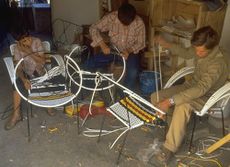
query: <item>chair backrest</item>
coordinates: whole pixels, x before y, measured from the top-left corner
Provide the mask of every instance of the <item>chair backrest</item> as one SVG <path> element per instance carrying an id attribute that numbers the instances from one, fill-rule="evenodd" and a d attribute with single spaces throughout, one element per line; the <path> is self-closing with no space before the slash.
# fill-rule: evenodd
<path id="1" fill-rule="evenodd" d="M 15 44 L 11 44 L 10 47 L 10 52 L 13 57 L 15 55 L 14 51 L 17 44 L 13 43 Z"/>
<path id="2" fill-rule="evenodd" d="M 230 114 L 230 79 L 230 74 L 229 72 L 228 78 L 225 84 L 214 93 L 208 100 L 200 112 L 196 112 L 198 113 L 196 114 L 201 116 L 208 113 L 211 113 L 212 116 L 217 118 L 221 118 L 221 112 L 217 112 L 219 111 L 223 111 L 224 118 L 225 117 L 229 115 L 227 114 Z M 230 67 L 229 65 L 229 69 L 230 71 Z M 209 112 L 210 111 L 212 112 Z"/>
<path id="3" fill-rule="evenodd" d="M 197 115 L 202 116 L 209 113 L 208 111 L 218 111 L 222 110 L 224 113 L 225 114 L 230 111 L 227 111 L 230 106 L 230 82 L 226 82 L 226 84 L 217 90 L 208 100 L 201 110 L 202 111 L 195 111 Z M 167 82 L 164 87 L 164 89 L 167 88 L 171 87 L 176 81 L 185 76 L 194 72 L 194 67 L 184 67 L 173 75 Z M 229 78 L 230 80 L 230 76 L 229 74 Z M 218 115 L 220 113 L 219 111 Z M 216 116 L 219 117 L 221 116 Z"/>
<path id="4" fill-rule="evenodd" d="M 42 44 L 43 47 L 45 52 L 50 52 L 51 50 L 50 43 L 47 41 L 43 41 Z"/>
<path id="5" fill-rule="evenodd" d="M 225 85 L 220 88 L 210 97 L 201 110 L 202 111 L 196 112 L 197 115 L 202 116 L 209 113 L 208 111 L 218 111 L 222 110 L 224 112 L 230 112 L 226 110 L 226 107 L 229 105 L 230 101 L 230 82 L 227 82 Z"/>
<path id="6" fill-rule="evenodd" d="M 50 43 L 48 41 L 44 41 L 43 40 L 42 45 L 44 49 L 44 52 L 50 52 L 51 50 Z M 13 43 L 15 44 L 11 44 L 10 47 L 10 52 L 13 57 L 15 55 L 14 51 L 17 44 Z"/>
<path id="7" fill-rule="evenodd" d="M 167 82 L 164 87 L 164 89 L 171 87 L 176 81 L 185 76 L 194 72 L 195 67 L 185 67 L 183 68 L 178 71 L 172 76 L 170 78 Z"/>
<path id="8" fill-rule="evenodd" d="M 4 60 L 4 62 L 7 68 L 7 70 L 9 74 L 11 81 L 12 85 L 14 82 L 14 68 L 13 57 L 5 57 Z"/>

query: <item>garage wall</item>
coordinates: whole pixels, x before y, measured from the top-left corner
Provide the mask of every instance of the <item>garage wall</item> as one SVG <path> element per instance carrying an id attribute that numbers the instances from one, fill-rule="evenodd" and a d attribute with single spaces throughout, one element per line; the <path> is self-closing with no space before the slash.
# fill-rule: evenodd
<path id="1" fill-rule="evenodd" d="M 52 16 L 52 20 L 54 20 L 57 18 L 59 18 L 73 22 L 80 25 L 85 24 L 90 24 L 94 22 L 99 19 L 99 0 L 52 0 L 51 2 Z"/>
<path id="2" fill-rule="evenodd" d="M 100 17 L 100 0 L 52 0 L 51 3 L 51 8 L 52 26 L 53 38 L 57 47 L 60 47 L 64 45 L 69 45 L 76 42 L 73 41 L 80 40 L 78 34 L 82 32 L 82 27 L 76 26 L 77 25 L 89 25 L 97 21 Z M 58 19 L 69 21 L 64 23 Z M 69 24 L 68 22 L 75 23 L 73 24 Z M 64 34 L 62 33 L 65 32 Z"/>

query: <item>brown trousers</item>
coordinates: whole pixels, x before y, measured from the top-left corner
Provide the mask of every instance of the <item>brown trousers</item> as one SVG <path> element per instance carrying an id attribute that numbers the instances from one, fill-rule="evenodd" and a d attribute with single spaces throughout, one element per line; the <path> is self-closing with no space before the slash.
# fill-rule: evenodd
<path id="1" fill-rule="evenodd" d="M 175 105 L 173 113 L 171 122 L 167 133 L 165 142 L 164 143 L 164 147 L 173 152 L 176 152 L 180 146 L 184 138 L 186 130 L 187 125 L 189 121 L 194 108 L 201 108 L 204 103 L 205 102 L 201 99 L 197 99 L 188 103 L 184 103 L 179 105 Z M 188 89 L 183 85 L 176 85 L 178 86 L 173 86 L 167 89 L 166 89 L 159 91 L 159 101 L 169 98 L 170 98 L 174 95 L 186 89 Z M 151 96 L 151 100 L 152 104 L 156 105 L 157 101 L 157 95 L 158 94 L 154 93 Z"/>

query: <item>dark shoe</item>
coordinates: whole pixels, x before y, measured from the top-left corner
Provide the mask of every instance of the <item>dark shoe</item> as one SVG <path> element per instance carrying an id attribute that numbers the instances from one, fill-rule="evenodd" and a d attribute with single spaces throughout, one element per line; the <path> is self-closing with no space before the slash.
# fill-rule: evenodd
<path id="1" fill-rule="evenodd" d="M 47 110 L 47 114 L 50 116 L 55 116 L 56 114 L 55 110 L 52 108 L 48 108 Z"/>
<path id="2" fill-rule="evenodd" d="M 18 122 L 21 121 L 22 121 L 22 119 L 21 115 L 19 116 L 17 117 L 19 118 L 16 118 L 12 116 L 11 116 L 7 122 L 6 123 L 4 127 L 5 130 L 10 130 L 15 127 Z"/>
<path id="3" fill-rule="evenodd" d="M 165 147 L 161 147 L 163 148 L 158 152 L 160 153 L 156 154 L 156 159 L 160 162 L 164 164 L 168 164 L 170 160 L 173 156 L 173 152 L 172 152 L 166 148 Z"/>

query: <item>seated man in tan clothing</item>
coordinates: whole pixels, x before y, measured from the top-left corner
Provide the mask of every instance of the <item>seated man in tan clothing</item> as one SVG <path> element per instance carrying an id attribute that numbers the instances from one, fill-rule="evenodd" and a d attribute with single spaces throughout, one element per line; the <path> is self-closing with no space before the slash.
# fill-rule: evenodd
<path id="1" fill-rule="evenodd" d="M 22 89 L 19 90 L 26 90 L 30 89 L 30 83 L 29 79 L 40 76 L 44 75 L 45 72 L 44 67 L 46 61 L 46 57 L 44 54 L 44 49 L 43 49 L 41 40 L 37 38 L 31 36 L 25 35 L 19 35 L 18 37 L 18 41 L 14 51 L 14 59 L 15 65 L 21 58 L 25 58 L 23 63 L 19 68 L 17 72 L 18 77 L 17 80 L 18 87 Z M 14 88 L 13 93 L 13 112 L 11 116 L 5 125 L 5 130 L 9 130 L 13 128 L 22 118 L 20 111 L 20 108 L 21 98 L 17 91 Z M 50 109 L 48 109 L 48 114 L 50 115 L 54 115 L 55 113 Z"/>
<path id="2" fill-rule="evenodd" d="M 161 109 L 166 112 L 168 111 L 170 107 L 174 107 L 174 109 L 171 123 L 169 127 L 163 147 L 160 153 L 156 155 L 155 159 L 163 163 L 167 163 L 172 156 L 179 148 L 185 135 L 186 129 L 187 124 L 194 109 L 200 110 L 209 97 L 217 90 L 224 85 L 227 79 L 228 75 L 228 66 L 227 62 L 220 49 L 218 45 L 219 38 L 217 34 L 210 26 L 206 26 L 201 28 L 194 32 L 191 41 L 192 46 L 187 49 L 182 48 L 177 45 L 166 42 L 162 37 L 156 37 L 156 41 L 165 48 L 169 48 L 173 54 L 187 58 L 194 58 L 194 62 L 195 70 L 191 78 L 181 85 L 173 86 L 167 89 L 161 90 L 159 93 L 159 102 L 157 102 L 157 96 L 155 92 L 151 96 L 151 102 L 157 106 Z"/>

